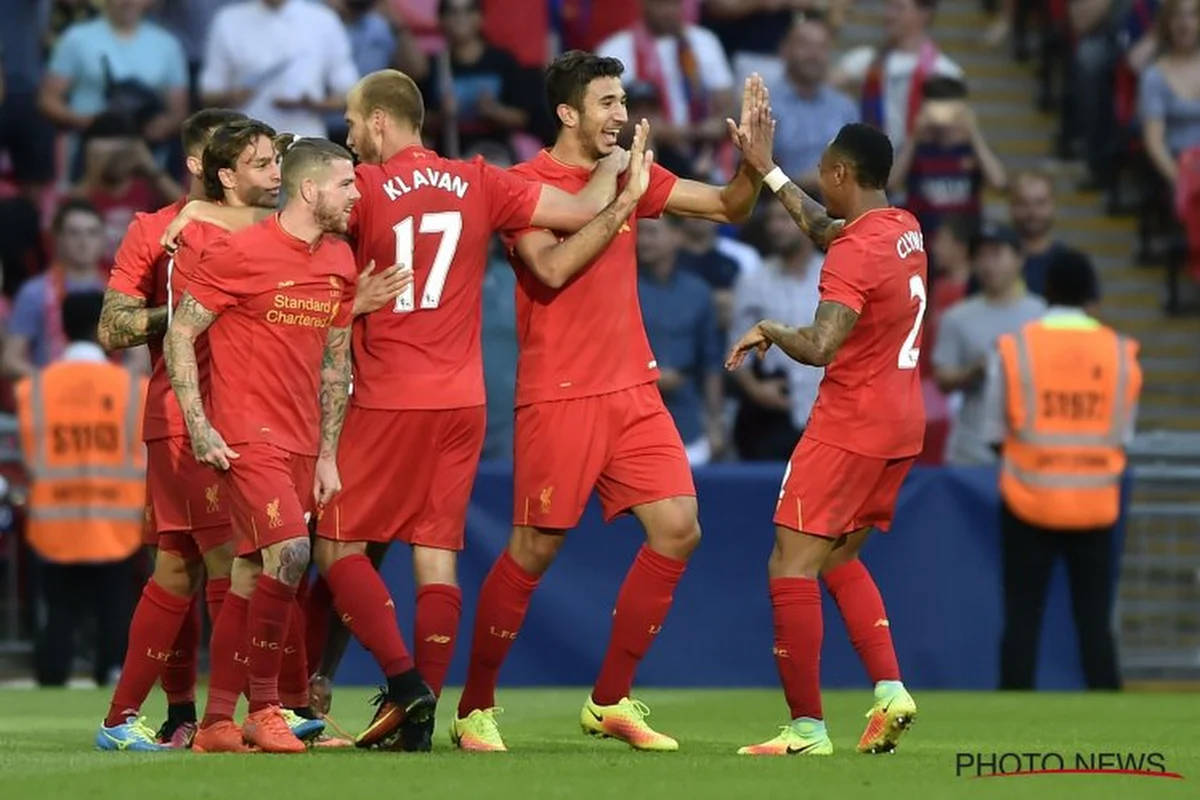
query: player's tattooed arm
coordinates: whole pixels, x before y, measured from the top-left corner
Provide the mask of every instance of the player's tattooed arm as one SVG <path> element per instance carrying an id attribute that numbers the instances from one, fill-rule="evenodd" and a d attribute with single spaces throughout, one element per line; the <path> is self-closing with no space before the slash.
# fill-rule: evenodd
<path id="1" fill-rule="evenodd" d="M 803 232 L 821 248 L 827 248 L 843 229 L 844 221 L 831 218 L 824 207 L 790 180 L 777 192 L 777 196 L 784 207 Z"/>
<path id="2" fill-rule="evenodd" d="M 167 306 L 148 307 L 147 299 L 133 296 L 110 288 L 105 291 L 98 331 L 99 345 L 110 351 L 135 347 L 145 343 L 151 338 L 165 333 L 168 319 Z"/>
<path id="3" fill-rule="evenodd" d="M 818 305 L 813 324 L 804 328 L 793 327 L 769 320 L 759 323 L 759 327 L 765 339 L 785 352 L 790 358 L 803 364 L 820 367 L 828 366 L 858 320 L 859 314 L 846 306 L 836 302 L 822 301 Z"/>
<path id="4" fill-rule="evenodd" d="M 336 458 L 339 439 L 347 410 L 351 375 L 351 360 L 350 349 L 351 327 L 329 328 L 321 366 L 320 395 L 321 415 L 320 458 Z"/>
<path id="5" fill-rule="evenodd" d="M 211 425 L 204 410 L 195 345 L 195 340 L 212 325 L 218 316 L 201 305 L 190 293 L 185 293 L 164 338 L 164 360 L 167 373 L 186 423 L 195 457 L 202 462 L 221 469 L 228 469 L 230 457 L 237 457 Z"/>

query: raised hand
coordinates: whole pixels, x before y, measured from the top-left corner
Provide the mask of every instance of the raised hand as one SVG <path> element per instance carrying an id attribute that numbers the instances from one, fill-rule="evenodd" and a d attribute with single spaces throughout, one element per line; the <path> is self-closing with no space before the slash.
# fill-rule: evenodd
<path id="1" fill-rule="evenodd" d="M 651 170 L 654 158 L 653 151 L 646 151 L 647 140 L 649 135 L 649 123 L 643 118 L 636 126 L 633 142 L 629 152 L 628 180 L 623 191 L 630 199 L 639 200 L 648 188 Z"/>
<path id="2" fill-rule="evenodd" d="M 742 154 L 747 166 L 761 176 L 774 169 L 773 156 L 773 144 L 776 124 L 771 113 L 769 91 L 761 77 L 756 73 L 748 77 L 744 88 L 741 122 L 736 125 L 731 118 L 726 121 L 731 137 Z"/>
<path id="3" fill-rule="evenodd" d="M 731 350 L 725 361 L 726 370 L 733 371 L 740 368 L 749 352 L 753 350 L 757 352 L 760 358 L 764 356 L 772 345 L 761 329 L 760 325 L 756 325 L 743 335 Z"/>

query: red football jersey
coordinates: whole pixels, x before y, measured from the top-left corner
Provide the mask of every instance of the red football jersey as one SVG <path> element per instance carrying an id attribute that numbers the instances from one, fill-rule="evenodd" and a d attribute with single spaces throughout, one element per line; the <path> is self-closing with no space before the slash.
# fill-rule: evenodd
<path id="1" fill-rule="evenodd" d="M 469 162 L 446 159 L 422 147 L 409 147 L 382 164 L 357 166 L 357 185 L 363 198 L 355 206 L 351 232 L 356 242 L 356 261 L 361 270 L 373 259 L 379 272 L 396 263 L 411 265 L 415 283 L 390 306 L 357 319 L 353 333 L 354 405 L 379 409 L 442 409 L 484 405 L 486 399 L 481 344 L 482 289 L 491 238 L 495 231 L 520 229 L 529 226 L 542 188 L 477 159 Z"/>
<path id="2" fill-rule="evenodd" d="M 558 291 L 545 285 L 520 260 L 514 249 L 516 241 L 529 230 L 507 237 L 510 261 L 517 273 L 517 323 L 520 352 L 515 405 L 602 395 L 653 381 L 660 375 L 645 332 L 638 295 L 636 249 L 636 223 L 626 223 L 606 249 L 589 265 Z M 565 164 L 544 150 L 533 159 L 512 169 L 518 175 L 577 194 L 592 177 L 589 168 Z M 636 217 L 660 217 L 678 180 L 671 172 L 654 164 L 649 185 L 636 210 Z"/>
<path id="3" fill-rule="evenodd" d="M 851 223 L 830 247 L 824 263 L 819 286 L 821 300 L 844 304 L 861 316 L 825 372 L 804 436 L 862 455 L 879 458 L 904 458 L 921 453 L 926 421 L 919 370 L 922 325 L 926 307 L 927 260 L 920 225 L 910 213 L 895 207 L 871 211 Z"/>
<path id="4" fill-rule="evenodd" d="M 173 311 L 177 307 L 199 263 L 202 254 L 209 243 L 228 235 L 228 231 L 218 226 L 196 221 L 189 225 L 180 235 L 177 249 L 169 264 L 166 301 Z M 170 383 L 163 358 L 152 362 L 152 372 L 149 383 L 143 437 L 148 441 L 188 434 L 185 421 Z M 201 390 L 207 397 L 209 384 L 210 355 L 207 332 L 196 339 L 195 348 Z"/>
<path id="5" fill-rule="evenodd" d="M 350 248 L 342 240 L 325 236 L 315 249 L 283 230 L 276 214 L 260 223 L 212 242 L 204 251 L 186 289 L 198 303 L 219 316 L 207 332 L 211 356 L 210 421 L 227 443 L 265 442 L 298 455 L 314 456 L 318 454 L 320 414 L 319 401 L 320 369 L 328 328 L 350 325 L 357 276 Z"/>

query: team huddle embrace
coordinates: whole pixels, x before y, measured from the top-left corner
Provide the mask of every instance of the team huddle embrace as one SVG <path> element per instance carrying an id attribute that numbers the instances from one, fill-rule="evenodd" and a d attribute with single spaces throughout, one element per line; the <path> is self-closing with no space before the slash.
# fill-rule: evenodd
<path id="1" fill-rule="evenodd" d="M 797 361 L 827 367 L 819 401 L 784 478 L 769 569 L 776 630 L 775 652 L 793 721 L 777 737 L 739 753 L 832 753 L 821 710 L 818 669 L 821 634 L 819 579 L 833 594 L 877 688 L 859 751 L 890 752 L 917 712 L 902 684 L 879 591 L 857 555 L 871 527 L 887 530 L 900 484 L 921 447 L 925 423 L 916 366 L 925 301 L 926 262 L 917 222 L 883 196 L 893 154 L 885 134 L 860 124 L 845 127 L 821 159 L 821 188 L 828 210 L 804 194 L 772 162 L 774 123 L 761 77 L 747 79 L 740 120 L 727 123 L 743 161 L 725 187 L 681 179 L 655 164 L 643 120 L 628 152 L 616 145 L 627 121 L 621 62 L 573 50 L 547 68 L 545 92 L 560 125 L 556 144 L 512 170 L 443 158 L 422 145 L 423 100 L 410 78 L 390 69 L 364 77 L 347 96 L 348 150 L 322 139 L 296 139 L 233 111 L 203 110 L 185 125 L 184 144 L 194 181 L 191 197 L 131 224 L 106 293 L 100 338 L 113 348 L 149 343 L 154 363 L 145 415 L 148 504 L 147 543 L 156 547 L 155 569 L 132 620 L 126 663 L 95 744 L 102 749 L 301 752 L 314 745 L 429 751 L 436 708 L 457 641 L 461 606 L 456 567 L 486 424 L 480 314 L 489 243 L 499 233 L 517 276 L 519 361 L 515 413 L 513 534 L 479 591 L 467 679 L 449 734 L 458 749 L 503 752 L 495 697 L 499 671 L 521 628 L 531 597 L 595 489 L 606 519 L 634 514 L 647 536 L 618 594 L 608 650 L 578 719 L 584 732 L 652 751 L 678 751 L 679 741 L 649 727 L 647 706 L 632 696 L 636 669 L 664 624 L 677 585 L 700 538 L 696 494 L 685 448 L 655 384 L 659 373 L 642 324 L 637 292 L 636 219 L 667 213 L 735 224 L 749 218 L 763 185 L 775 192 L 801 228 L 828 251 L 816 319 L 802 328 L 764 319 L 737 342 L 726 365 L 736 370 L 748 353 L 777 346 Z M 386 681 L 371 722 L 352 742 L 327 734 L 328 681 L 345 641 L 328 627 L 332 607 L 336 621 L 375 658 Z M 195 713 L 193 677 L 172 672 L 172 656 L 194 622 L 189 610 L 202 582 L 212 625 L 210 687 L 202 716 Z M 411 653 L 377 566 L 393 540 L 411 546 L 417 601 Z M 138 712 L 159 679 L 168 695 L 168 721 L 156 733 Z M 250 711 L 239 725 L 233 713 L 244 694 Z"/>

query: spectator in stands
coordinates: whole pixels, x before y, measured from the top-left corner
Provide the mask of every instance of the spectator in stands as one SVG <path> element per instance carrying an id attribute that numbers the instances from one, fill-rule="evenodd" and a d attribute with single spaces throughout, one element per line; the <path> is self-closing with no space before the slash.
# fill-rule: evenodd
<path id="1" fill-rule="evenodd" d="M 101 0 L 51 0 L 48 20 L 44 27 L 37 28 L 43 31 L 42 42 L 43 54 L 49 55 L 60 37 L 73 25 L 91 20 L 100 15 Z"/>
<path id="2" fill-rule="evenodd" d="M 732 374 L 741 396 L 734 423 L 733 436 L 738 455 L 746 461 L 786 461 L 805 428 L 824 370 L 800 364 L 774 348 L 761 359 L 753 355 L 746 366 Z M 735 289 L 732 331 L 737 332 L 748 329 L 762 319 L 786 319 L 807 320 L 815 313 L 819 300 L 819 278 L 823 259 L 780 203 L 772 197 L 750 225 L 750 236 L 765 243 L 766 261 L 758 271 L 740 276 Z"/>
<path id="3" fill-rule="evenodd" d="M 103 112 L 123 114 L 131 119 L 142 136 L 155 148 L 158 159 L 164 160 L 167 147 L 176 138 L 188 110 L 188 79 L 186 61 L 180 42 L 166 30 L 144 18 L 147 3 L 142 0 L 105 0 L 103 16 L 70 26 L 55 45 L 40 91 L 40 108 L 53 123 L 76 134 L 83 131 Z M 82 176 L 83 160 L 76 138 L 72 138 L 70 161 L 72 180 Z"/>
<path id="4" fill-rule="evenodd" d="M 1022 273 L 1027 287 L 1032 293 L 1040 295 L 1044 289 L 1046 269 L 1050 260 L 1059 252 L 1073 249 L 1056 237 L 1054 228 L 1056 212 L 1054 179 L 1046 173 L 1035 171 L 1021 171 L 1011 179 L 1009 196 L 1011 222 L 1020 240 L 1020 250 L 1024 258 Z"/>
<path id="5" fill-rule="evenodd" d="M 0 369 L 10 377 L 24 377 L 59 357 L 67 345 L 60 311 L 63 299 L 68 292 L 104 289 L 107 280 L 101 265 L 105 241 L 103 221 L 98 211 L 85 200 L 73 198 L 63 202 L 55 213 L 52 228 L 55 238 L 55 261 L 46 272 L 25 282 L 15 298 L 9 329 L 0 361 Z"/>
<path id="6" fill-rule="evenodd" d="M 439 151 L 451 156 L 484 141 L 507 143 L 512 134 L 526 129 L 531 119 L 529 98 L 541 96 L 527 82 L 525 72 L 510 53 L 493 46 L 484 38 L 479 0 L 439 0 L 439 17 L 447 48 L 435 61 L 433 68 L 422 89 L 428 112 L 424 129 L 429 136 L 441 136 Z M 456 133 L 457 141 L 447 137 L 448 132 Z"/>
<path id="7" fill-rule="evenodd" d="M 683 440 L 691 465 L 701 465 L 719 457 L 725 448 L 723 421 L 723 344 L 718 333 L 715 312 L 708 287 L 700 278 L 678 269 L 679 233 L 672 224 L 662 219 L 644 219 L 639 222 L 637 245 L 639 270 L 638 292 L 647 334 L 660 372 L 658 386 Z"/>
<path id="8" fill-rule="evenodd" d="M 1157 22 L 1160 56 L 1142 73 L 1139 92 L 1140 115 L 1146 152 L 1157 171 L 1170 187 L 1177 183 L 1179 156 L 1186 150 L 1200 145 L 1200 0 L 1165 0 Z"/>
<path id="9" fill-rule="evenodd" d="M 784 67 L 779 55 L 782 42 L 794 18 L 818 18 L 805 12 L 819 12 L 824 3 L 814 0 L 705 0 L 702 7 L 701 23 L 715 32 L 731 61 L 735 79 L 735 86 L 742 85 L 750 74 L 758 72 L 769 84 L 781 78 Z"/>
<path id="10" fill-rule="evenodd" d="M 670 218 L 679 229 L 680 239 L 680 250 L 677 256 L 677 267 L 699 277 L 710 287 L 717 318 L 718 330 L 723 339 L 729 330 L 733 304 L 733 289 L 739 275 L 739 264 L 735 258 L 722 251 L 717 223 L 697 218 Z"/>
<path id="11" fill-rule="evenodd" d="M 952 214 L 943 217 L 937 231 L 931 236 L 926 236 L 936 275 L 931 281 L 932 289 L 928 302 L 922 341 L 922 354 L 932 354 L 936 329 L 936 321 L 940 315 L 966 297 L 969 281 L 972 273 L 971 258 L 971 245 L 981 225 L 980 219 L 975 215 Z"/>
<path id="12" fill-rule="evenodd" d="M 775 141 L 775 161 L 795 182 L 811 194 L 819 194 L 816 179 L 816 168 L 824 149 L 843 125 L 859 121 L 860 109 L 851 98 L 827 83 L 830 59 L 831 35 L 829 27 L 821 19 L 797 17 L 780 46 L 785 74 L 772 83 L 770 94 L 773 112 L 777 122 Z"/>
<path id="13" fill-rule="evenodd" d="M 0 156 L 7 154 L 11 170 L 11 177 L 28 201 L 37 204 L 43 189 L 52 183 L 55 171 L 54 152 L 54 130 L 37 107 L 37 96 L 43 70 L 43 61 L 39 40 L 30 33 L 44 28 L 46 5 L 40 2 L 29 1 L 4 4 L 4 20 L 0 27 Z"/>
<path id="14" fill-rule="evenodd" d="M 303 0 L 246 0 L 222 8 L 212 20 L 200 82 L 201 97 L 206 106 L 234 108 L 277 129 L 308 137 L 326 136 L 325 113 L 344 111 L 345 95 L 359 78 L 348 35 L 337 15 L 324 4 Z"/>
<path id="15" fill-rule="evenodd" d="M 121 115 L 101 114 L 83 134 L 84 174 L 72 193 L 89 202 L 103 217 L 106 233 L 105 262 L 110 264 L 135 214 L 139 212 L 151 212 L 183 196 L 183 189 L 167 171 L 160 166 L 130 121 Z"/>
<path id="16" fill-rule="evenodd" d="M 427 77 L 429 65 L 427 56 L 421 49 L 399 13 L 388 3 L 378 3 L 374 0 L 325 0 L 329 7 L 337 13 L 343 22 L 350 42 L 353 59 L 360 75 L 365 75 L 381 70 L 395 67 L 420 83 Z M 347 129 L 343 115 L 339 110 L 326 113 L 326 125 L 331 139 L 342 143 L 346 141 Z"/>
<path id="17" fill-rule="evenodd" d="M 926 79 L 935 76 L 963 78 L 963 70 L 939 50 L 929 34 L 937 0 L 884 0 L 884 42 L 878 47 L 860 47 L 846 53 L 837 66 L 835 83 L 843 87 L 857 86 L 862 99 L 862 121 L 879 126 L 886 131 L 896 150 L 900 148 L 915 123 L 921 104 L 921 95 Z"/>
<path id="18" fill-rule="evenodd" d="M 212 19 L 220 9 L 237 0 L 164 0 L 160 2 L 152 2 L 152 17 L 181 42 L 187 63 L 189 86 L 189 106 L 195 108 L 199 106 L 199 88 L 198 83 L 204 55 L 205 46 Z"/>
<path id="19" fill-rule="evenodd" d="M 600 44 L 611 36 L 636 24 L 642 12 L 642 0 L 553 0 L 551 5 L 558 18 L 557 23 L 563 50 L 578 49 L 597 52 Z M 690 23 L 699 23 L 702 0 L 682 0 L 682 12 L 685 20 Z M 508 0 L 488 0 L 494 4 L 502 5 Z"/>
<path id="20" fill-rule="evenodd" d="M 984 188 L 1004 189 L 1007 179 L 1005 168 L 989 145 L 973 110 L 966 100 L 967 92 L 965 84 L 956 78 L 932 77 L 924 83 L 923 101 L 912 132 L 897 153 L 890 181 L 891 190 L 904 192 L 906 208 L 916 216 L 927 239 L 935 234 L 942 217 L 947 214 L 961 214 L 981 219 Z"/>
<path id="21" fill-rule="evenodd" d="M 1020 239 L 1010 229 L 988 223 L 981 228 L 972 241 L 971 256 L 982 287 L 982 293 L 958 303 L 943 314 L 939 320 L 933 363 L 938 386 L 945 393 L 962 392 L 962 404 L 950 435 L 946 458 L 948 464 L 975 465 L 994 463 L 995 455 L 986 438 L 983 401 L 988 363 L 994 352 L 997 339 L 1003 334 L 1016 332 L 1028 322 L 1039 318 L 1047 307 L 1042 298 L 1029 293 L 1021 279 Z"/>
<path id="22" fill-rule="evenodd" d="M 1122 6 L 1114 0 L 1073 0 L 1067 5 L 1073 44 L 1067 68 L 1067 81 L 1063 99 L 1062 119 L 1065 156 L 1083 156 L 1090 172 L 1084 188 L 1108 184 L 1116 131 L 1116 116 L 1111 90 L 1114 84 L 1119 51 L 1118 43 Z"/>
<path id="23" fill-rule="evenodd" d="M 619 32 L 600 44 L 596 51 L 601 55 L 618 58 L 625 66 L 625 82 L 646 81 L 655 86 L 662 105 L 662 120 L 654 134 L 658 140 L 694 154 L 708 156 L 713 147 L 727 143 L 726 117 L 732 117 L 735 107 L 733 73 L 718 38 L 710 30 L 685 22 L 683 0 L 643 0 L 643 18 L 632 28 Z"/>

